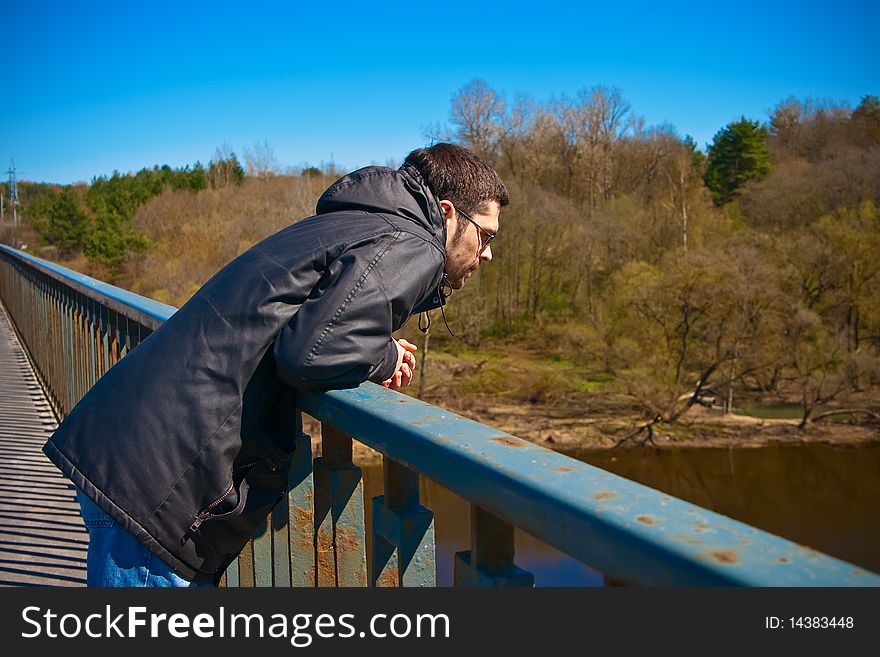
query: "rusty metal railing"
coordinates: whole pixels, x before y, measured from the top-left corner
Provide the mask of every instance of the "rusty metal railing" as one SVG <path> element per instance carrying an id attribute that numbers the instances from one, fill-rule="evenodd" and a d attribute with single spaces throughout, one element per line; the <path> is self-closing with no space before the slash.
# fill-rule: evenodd
<path id="1" fill-rule="evenodd" d="M 228 586 L 436 586 L 434 514 L 419 503 L 419 479 L 425 476 L 470 502 L 471 550 L 455 555 L 454 584 L 464 586 L 532 586 L 533 576 L 515 565 L 514 527 L 518 527 L 601 572 L 614 582 L 653 585 L 828 586 L 880 586 L 878 575 L 449 412 L 374 384 L 365 384 L 354 390 L 298 394 L 300 409 L 322 422 L 322 457 L 312 459 L 310 438 L 297 429 L 297 445 L 289 479 L 289 492 L 226 572 L 221 583 Z M 59 415 L 63 417 L 98 378 L 176 310 L 0 244 L 0 298 L 9 311 Z M 367 564 L 363 488 L 360 469 L 351 461 L 354 438 L 383 454 L 384 495 L 372 499 L 372 561 Z"/>

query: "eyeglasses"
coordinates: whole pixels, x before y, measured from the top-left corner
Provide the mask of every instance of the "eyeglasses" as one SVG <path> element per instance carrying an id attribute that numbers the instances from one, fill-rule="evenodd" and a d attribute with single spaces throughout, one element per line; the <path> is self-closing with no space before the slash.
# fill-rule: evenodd
<path id="1" fill-rule="evenodd" d="M 490 232 L 486 230 L 476 222 L 467 214 L 456 207 L 456 211 L 464 218 L 475 226 L 479 230 L 480 244 L 478 254 L 482 254 L 489 245 L 497 236 L 497 232 Z"/>

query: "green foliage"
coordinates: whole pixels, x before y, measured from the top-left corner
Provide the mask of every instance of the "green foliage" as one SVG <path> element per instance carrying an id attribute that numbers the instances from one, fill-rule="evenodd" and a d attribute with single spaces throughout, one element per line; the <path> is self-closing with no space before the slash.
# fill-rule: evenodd
<path id="1" fill-rule="evenodd" d="M 780 297 L 775 281 L 779 273 L 753 245 L 732 240 L 725 251 L 704 250 L 694 254 L 670 253 L 656 266 L 636 261 L 629 263 L 614 276 L 607 300 L 608 312 L 606 331 L 609 364 L 628 393 L 637 399 L 651 416 L 660 415 L 665 421 L 673 421 L 688 409 L 692 396 L 700 396 L 713 388 L 722 372 L 728 369 L 731 363 L 759 365 L 764 359 L 763 345 L 772 344 L 773 336 L 779 334 Z"/>
<path id="2" fill-rule="evenodd" d="M 59 192 L 49 189 L 31 195 L 31 199 L 27 205 L 27 215 L 40 238 L 48 244 L 54 245 L 64 255 L 82 248 L 89 229 L 89 218 L 82 206 L 80 196 L 74 187 L 65 187 Z"/>
<path id="3" fill-rule="evenodd" d="M 22 183 L 22 205 L 28 218 L 42 240 L 67 257 L 80 249 L 91 262 L 108 267 L 111 274 L 118 273 L 130 253 L 145 250 L 149 243 L 148 239 L 133 229 L 132 219 L 137 209 L 150 199 L 167 190 L 181 190 L 198 191 L 208 187 L 208 173 L 198 161 L 195 165 L 174 169 L 166 165 L 143 169 L 134 174 L 122 174 L 116 171 L 109 177 L 96 177 L 84 192 L 81 187 L 62 187 Z"/>
<path id="4" fill-rule="evenodd" d="M 206 176 L 212 188 L 224 188 L 233 185 L 241 185 L 245 177 L 245 173 L 235 154 L 231 150 L 223 151 L 218 148 L 217 159 L 210 161 Z"/>
<path id="5" fill-rule="evenodd" d="M 522 98 L 510 104 L 485 84 L 471 84 L 454 99 L 453 124 L 447 134 L 476 149 L 499 170 L 510 191 L 511 205 L 502 211 L 499 238 L 492 246 L 493 257 L 443 309 L 456 337 L 447 337 L 440 312 L 434 312 L 430 358 L 443 370 L 442 349 L 456 354 L 463 389 L 526 401 L 559 401 L 566 396 L 623 389 L 646 412 L 673 421 L 686 411 L 694 393 L 727 400 L 729 390 L 802 392 L 808 406 L 835 393 L 834 380 L 847 377 L 853 386 L 880 381 L 880 187 L 880 99 L 867 95 L 855 110 L 825 102 L 786 100 L 773 111 L 768 128 L 744 118 L 718 131 L 707 158 L 690 137 L 680 138 L 672 127 L 646 128 L 617 91 L 599 87 L 544 103 Z M 208 164 L 176 169 L 166 166 L 95 179 L 88 190 L 21 184 L 23 208 L 44 239 L 64 250 L 82 248 L 100 274 L 131 290 L 180 306 L 220 267 L 262 238 L 313 212 L 316 199 L 339 172 L 305 165 L 298 175 L 280 175 L 268 148 L 244 152 L 252 170 L 263 178 L 247 177 L 236 155 L 224 144 Z M 486 353 L 501 343 L 511 349 L 501 359 Z"/>
<path id="6" fill-rule="evenodd" d="M 868 95 L 863 97 L 858 107 L 853 111 L 851 119 L 857 131 L 857 138 L 875 144 L 880 143 L 880 98 L 873 95 Z"/>
<path id="7" fill-rule="evenodd" d="M 88 218 L 81 205 L 80 198 L 76 191 L 70 187 L 66 187 L 61 193 L 54 197 L 48 212 L 48 224 L 45 239 L 54 244 L 63 252 L 69 252 L 82 247 L 88 228 Z"/>
<path id="8" fill-rule="evenodd" d="M 716 205 L 722 205 L 732 200 L 747 181 L 762 179 L 770 173 L 770 153 L 766 144 L 768 130 L 757 122 L 743 118 L 738 121 L 730 124 L 717 133 L 709 149 L 707 170 L 704 179 Z"/>
<path id="9" fill-rule="evenodd" d="M 705 171 L 706 163 L 707 159 L 705 154 L 700 151 L 694 139 L 690 135 L 686 135 L 682 142 L 683 144 L 689 152 L 693 169 L 701 174 Z"/>
<path id="10" fill-rule="evenodd" d="M 150 242 L 132 228 L 132 219 L 136 210 L 151 198 L 161 194 L 165 189 L 198 191 L 207 187 L 207 175 L 203 166 L 198 162 L 191 168 L 187 166 L 177 169 L 165 165 L 141 170 L 135 174 L 122 175 L 115 171 L 110 178 L 103 177 L 94 179 L 85 197 L 94 215 L 94 225 L 85 242 L 84 253 L 90 260 L 109 267 L 111 271 L 118 272 L 130 252 L 144 250 Z"/>

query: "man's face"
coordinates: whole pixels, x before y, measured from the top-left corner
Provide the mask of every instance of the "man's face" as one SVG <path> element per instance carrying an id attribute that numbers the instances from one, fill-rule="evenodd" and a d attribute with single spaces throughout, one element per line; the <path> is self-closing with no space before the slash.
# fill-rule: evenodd
<path id="1" fill-rule="evenodd" d="M 461 289 L 466 279 L 470 277 L 481 263 L 492 259 L 492 246 L 486 244 L 487 236 L 498 232 L 500 205 L 495 201 L 487 201 L 487 212 L 476 212 L 469 214 L 473 224 L 465 218 L 461 212 L 457 211 L 450 201 L 444 200 L 439 203 L 443 209 L 447 227 L 445 271 L 448 283 L 454 289 Z M 459 224 L 464 225 L 463 230 L 459 230 Z"/>

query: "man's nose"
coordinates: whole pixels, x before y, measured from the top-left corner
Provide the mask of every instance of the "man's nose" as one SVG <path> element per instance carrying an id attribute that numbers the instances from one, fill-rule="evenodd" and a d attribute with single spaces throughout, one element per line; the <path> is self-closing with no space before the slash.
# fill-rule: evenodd
<path id="1" fill-rule="evenodd" d="M 481 261 L 491 261 L 492 257 L 491 245 L 487 245 L 483 252 L 481 253 L 480 258 Z"/>

